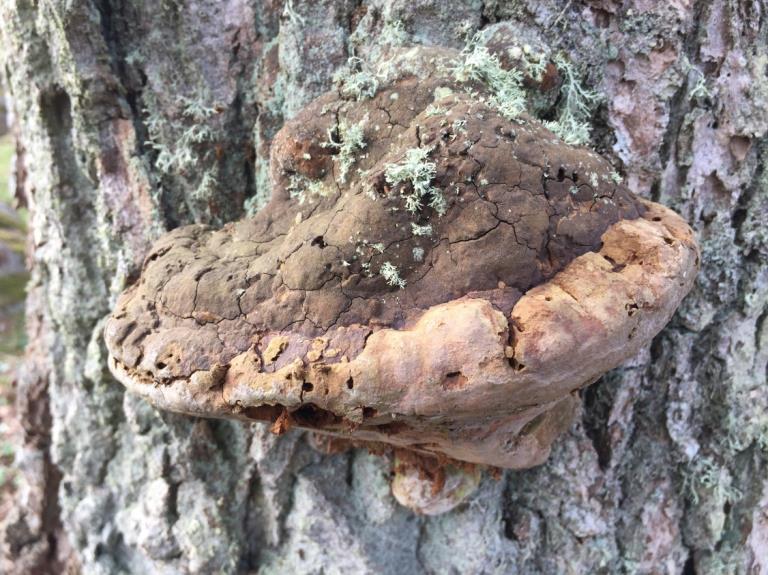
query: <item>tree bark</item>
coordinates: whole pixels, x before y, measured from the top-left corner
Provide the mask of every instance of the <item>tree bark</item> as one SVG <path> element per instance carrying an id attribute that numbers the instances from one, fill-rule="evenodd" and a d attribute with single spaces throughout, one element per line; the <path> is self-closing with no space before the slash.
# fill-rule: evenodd
<path id="1" fill-rule="evenodd" d="M 30 210 L 28 328 L 30 342 L 17 393 L 26 433 L 17 460 L 23 476 L 16 510 L 4 520 L 3 557 L 6 572 L 165 573 L 210 572 L 320 573 L 768 573 L 768 455 L 768 236 L 764 223 L 768 215 L 768 105 L 766 4 L 756 0 L 682 0 L 674 2 L 591 0 L 392 0 L 266 0 L 162 0 L 158 2 L 5 0 L 0 5 L 0 28 L 6 49 L 4 65 L 19 127 L 22 184 Z M 122 390 L 109 374 L 100 329 L 118 293 L 135 278 L 150 242 L 165 231 L 193 221 L 221 225 L 259 207 L 269 194 L 267 171 L 269 141 L 285 120 L 332 85 L 333 73 L 352 55 L 370 55 L 387 23 L 401 21 L 411 43 L 462 47 L 461 34 L 507 23 L 522 43 L 545 44 L 588 71 L 584 81 L 603 96 L 592 122 L 592 147 L 609 156 L 635 192 L 672 207 L 693 224 L 702 246 L 702 268 L 696 287 L 668 326 L 644 352 L 585 391 L 583 415 L 540 468 L 485 478 L 470 502 L 441 517 L 419 517 L 395 504 L 388 487 L 389 461 L 362 451 L 322 456 L 297 432 L 274 438 L 263 426 L 197 419 L 160 412 Z"/>

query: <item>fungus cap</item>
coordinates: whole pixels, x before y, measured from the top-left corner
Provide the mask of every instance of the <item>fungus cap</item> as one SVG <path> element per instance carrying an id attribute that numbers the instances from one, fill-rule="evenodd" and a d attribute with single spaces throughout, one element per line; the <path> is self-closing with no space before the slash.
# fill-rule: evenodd
<path id="1" fill-rule="evenodd" d="M 423 48 L 397 54 L 400 74 L 390 74 L 371 99 L 347 100 L 343 91 L 331 91 L 308 105 L 276 135 L 271 150 L 272 200 L 254 217 L 215 230 L 200 224 L 178 228 L 159 239 L 146 259 L 139 281 L 122 294 L 105 328 L 110 370 L 126 387 L 163 409 L 201 416 L 267 421 L 277 433 L 294 426 L 361 441 L 389 445 L 427 455 L 508 468 L 527 468 L 545 461 L 554 438 L 568 427 L 579 407 L 578 391 L 635 354 L 659 332 L 693 284 L 700 256 L 690 228 L 671 210 L 639 198 L 615 180 L 609 162 L 588 148 L 567 146 L 531 116 L 508 120 L 491 104 L 486 87 L 474 84 L 470 95 L 448 70 L 455 52 Z"/>

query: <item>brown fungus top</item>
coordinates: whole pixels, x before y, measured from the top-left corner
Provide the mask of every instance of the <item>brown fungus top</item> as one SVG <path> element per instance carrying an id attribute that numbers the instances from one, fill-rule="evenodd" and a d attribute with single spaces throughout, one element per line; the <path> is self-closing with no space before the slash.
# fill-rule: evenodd
<path id="1" fill-rule="evenodd" d="M 526 467 L 543 461 L 555 436 L 568 426 L 578 401 L 574 392 L 636 352 L 659 331 L 692 285 L 699 256 L 689 228 L 671 211 L 639 199 L 616 180 L 609 162 L 588 149 L 566 145 L 526 114 L 508 121 L 489 102 L 484 85 L 458 83 L 448 70 L 454 52 L 422 49 L 398 55 L 401 72 L 379 85 L 373 98 L 357 100 L 342 88 L 319 97 L 285 125 L 272 143 L 271 170 L 274 188 L 272 201 L 254 217 L 214 230 L 204 226 L 183 226 L 160 239 L 147 257 L 140 280 L 122 295 L 105 329 L 111 368 L 121 382 L 163 408 L 201 415 L 273 421 L 276 431 L 294 425 L 365 441 L 384 442 L 421 452 L 504 467 Z"/>

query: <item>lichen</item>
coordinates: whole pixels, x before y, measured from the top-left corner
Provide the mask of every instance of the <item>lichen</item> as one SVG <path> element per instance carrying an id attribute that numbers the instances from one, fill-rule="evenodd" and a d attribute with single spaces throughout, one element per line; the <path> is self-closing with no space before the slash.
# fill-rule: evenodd
<path id="1" fill-rule="evenodd" d="M 561 103 L 558 108 L 557 121 L 544 121 L 545 125 L 565 142 L 572 145 L 583 145 L 589 143 L 591 126 L 590 121 L 594 105 L 600 100 L 599 94 L 584 87 L 574 66 L 563 54 L 557 54 L 554 59 L 557 68 L 563 76 L 563 82 L 560 92 Z"/>
<path id="2" fill-rule="evenodd" d="M 338 166 L 339 170 L 339 174 L 337 179 L 340 184 L 346 183 L 349 171 L 355 163 L 357 159 L 357 153 L 365 149 L 366 145 L 364 128 L 368 121 L 367 117 L 357 123 L 350 126 L 344 118 L 338 123 L 337 131 L 338 141 L 334 139 L 334 135 L 333 131 L 329 130 L 328 135 L 328 141 L 323 143 L 323 147 L 329 147 L 335 149 L 337 153 L 334 157 L 334 161 Z"/>
<path id="3" fill-rule="evenodd" d="M 328 196 L 332 191 L 322 180 L 314 180 L 302 175 L 293 175 L 289 178 L 289 182 L 287 189 L 291 197 L 297 200 L 301 204 L 316 198 Z"/>
<path id="4" fill-rule="evenodd" d="M 513 120 L 526 110 L 526 93 L 523 87 L 523 73 L 516 69 L 505 69 L 501 64 L 498 57 L 490 52 L 488 48 L 480 43 L 482 36 L 476 34 L 463 50 L 459 61 L 454 68 L 453 73 L 456 80 L 460 82 L 481 82 L 487 85 L 491 92 L 489 103 L 493 106 L 508 120 Z"/>
<path id="5" fill-rule="evenodd" d="M 457 134 L 466 133 L 466 119 L 460 118 L 462 119 L 457 119 L 451 124 L 451 128 L 453 133 L 451 138 L 455 138 Z"/>
<path id="6" fill-rule="evenodd" d="M 170 121 L 153 112 L 149 107 L 145 107 L 146 122 L 149 138 L 145 143 L 157 152 L 155 167 L 165 174 L 185 172 L 199 163 L 201 155 L 205 155 L 209 152 L 201 150 L 199 145 L 212 141 L 213 131 L 205 122 L 218 112 L 218 108 L 205 103 L 204 96 L 193 98 L 179 95 L 178 101 L 181 119 Z M 148 96 L 146 102 L 151 102 L 152 98 Z"/>
<path id="7" fill-rule="evenodd" d="M 411 224 L 411 230 L 414 236 L 431 236 L 433 231 L 431 224 L 425 224 L 421 225 L 413 222 Z"/>
<path id="8" fill-rule="evenodd" d="M 433 105 L 435 104 L 430 104 L 425 111 L 427 116 L 438 116 L 445 115 L 447 111 L 446 109 L 439 106 Z"/>
<path id="9" fill-rule="evenodd" d="M 385 176 L 388 183 L 395 186 L 400 186 L 400 195 L 404 200 L 406 210 L 413 214 L 419 213 L 424 205 L 424 201 L 440 215 L 444 214 L 447 206 L 442 191 L 431 184 L 436 173 L 437 165 L 427 159 L 433 148 L 425 147 L 407 149 L 403 162 L 387 164 L 385 171 Z"/>
<path id="10" fill-rule="evenodd" d="M 401 278 L 398 268 L 388 261 L 382 264 L 379 273 L 384 278 L 388 285 L 402 289 L 404 289 L 406 285 L 406 281 Z"/>
<path id="11" fill-rule="evenodd" d="M 375 74 L 366 61 L 359 57 L 353 56 L 348 59 L 346 65 L 339 70 L 334 76 L 334 81 L 343 97 L 353 99 L 359 101 L 372 98 L 376 93 L 379 82 Z"/>
<path id="12" fill-rule="evenodd" d="M 684 73 L 694 80 L 693 85 L 690 89 L 688 95 L 691 100 L 711 98 L 712 94 L 708 88 L 706 77 L 703 72 L 692 64 L 686 55 L 682 55 L 682 66 Z"/>
<path id="13" fill-rule="evenodd" d="M 548 65 L 548 58 L 546 54 L 542 53 L 534 53 L 530 46 L 526 44 L 522 48 L 515 46 L 509 50 L 510 56 L 514 59 L 521 61 L 526 74 L 539 84 L 542 81 Z"/>
<path id="14" fill-rule="evenodd" d="M 497 55 L 483 45 L 484 36 L 478 32 L 467 44 L 462 52 L 461 58 L 452 71 L 458 82 L 481 82 L 488 86 L 491 92 L 488 103 L 493 106 L 506 118 L 511 120 L 530 110 L 528 103 L 536 88 L 525 88 L 524 81 L 526 76 L 537 83 L 541 83 L 551 59 L 563 78 L 558 101 L 556 120 L 545 120 L 545 125 L 565 142 L 572 145 L 584 145 L 590 141 L 590 118 L 596 103 L 601 99 L 598 93 L 585 88 L 574 64 L 562 52 L 552 58 L 544 51 L 536 52 L 527 44 L 511 46 L 507 51 L 510 57 L 518 66 L 505 69 Z"/>
<path id="15" fill-rule="evenodd" d="M 409 36 L 402 21 L 397 19 L 386 19 L 383 26 L 378 40 L 381 45 L 386 46 L 403 46 L 407 41 Z"/>
<path id="16" fill-rule="evenodd" d="M 728 469 L 720 465 L 711 457 L 699 457 L 690 464 L 683 479 L 683 489 L 694 504 L 699 504 L 703 491 L 709 491 L 719 502 L 736 501 L 741 497 L 740 491 L 734 486 Z"/>

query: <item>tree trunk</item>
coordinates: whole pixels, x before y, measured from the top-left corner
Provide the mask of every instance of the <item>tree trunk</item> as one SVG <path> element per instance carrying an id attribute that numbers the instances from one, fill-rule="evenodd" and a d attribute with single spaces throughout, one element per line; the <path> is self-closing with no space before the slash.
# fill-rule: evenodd
<path id="1" fill-rule="evenodd" d="M 205 572 L 336 573 L 768 573 L 768 388 L 765 381 L 768 362 L 768 175 L 763 170 L 768 151 L 768 27 L 765 4 L 758 0 L 681 0 L 674 2 L 598 0 L 318 0 L 162 0 L 158 2 L 4 0 L 0 5 L 6 72 L 21 136 L 17 169 L 30 209 L 28 331 L 30 341 L 17 392 L 26 435 L 17 459 L 23 478 L 15 511 L 5 519 L 3 550 L 6 572 L 165 573 Z M 693 224 L 702 246 L 702 269 L 695 290 L 650 348 L 585 391 L 583 415 L 540 468 L 485 478 L 471 501 L 442 517 L 420 517 L 397 505 L 388 491 L 389 460 L 361 451 L 322 456 L 298 432 L 275 438 L 263 426 L 192 418 L 160 412 L 127 393 L 109 374 L 100 329 L 118 293 L 136 277 L 149 244 L 165 231 L 193 221 L 221 225 L 261 206 L 270 192 L 267 171 L 269 141 L 283 122 L 332 85 L 333 74 L 352 54 L 367 56 L 387 27 L 400 21 L 410 43 L 462 47 L 461 35 L 507 22 L 520 41 L 561 51 L 586 72 L 585 83 L 603 96 L 592 120 L 592 147 L 610 157 L 635 192 L 672 207 Z"/>

